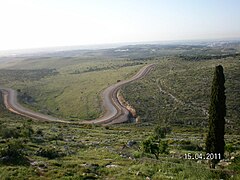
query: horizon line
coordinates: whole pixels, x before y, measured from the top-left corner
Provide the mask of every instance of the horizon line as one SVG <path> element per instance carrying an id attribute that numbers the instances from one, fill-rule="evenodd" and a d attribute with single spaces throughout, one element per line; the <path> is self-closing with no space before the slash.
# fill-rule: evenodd
<path id="1" fill-rule="evenodd" d="M 78 50 L 95 50 L 106 49 L 115 48 L 127 45 L 139 45 L 150 44 L 148 45 L 155 44 L 160 44 L 164 45 L 164 43 L 167 44 L 172 44 L 176 43 L 176 44 L 189 42 L 188 43 L 194 42 L 195 43 L 211 42 L 224 41 L 240 41 L 240 37 L 231 37 L 227 38 L 219 38 L 197 39 L 193 39 L 173 40 L 165 40 L 151 41 L 147 41 L 127 42 L 123 42 L 103 43 L 89 44 L 69 45 L 50 46 L 40 47 L 35 47 L 12 49 L 0 49 L 0 55 L 4 53 L 9 53 L 14 52 L 19 53 L 25 51 L 32 51 L 39 52 L 43 51 L 44 52 L 48 51 L 52 49 L 54 51 L 59 51 Z"/>

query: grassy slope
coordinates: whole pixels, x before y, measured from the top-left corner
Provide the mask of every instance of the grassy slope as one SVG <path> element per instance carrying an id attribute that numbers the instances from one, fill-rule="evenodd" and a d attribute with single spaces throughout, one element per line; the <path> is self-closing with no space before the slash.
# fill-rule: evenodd
<path id="1" fill-rule="evenodd" d="M 120 125 L 107 128 L 89 125 L 87 126 L 65 125 L 50 123 L 33 122 L 15 115 L 7 112 L 1 104 L 0 119 L 1 127 L 6 127 L 5 130 L 10 129 L 22 128 L 23 124 L 30 124 L 34 131 L 34 133 L 31 139 L 24 137 L 16 139 L 19 140 L 23 139 L 25 148 L 24 153 L 33 165 L 4 165 L 0 163 L 0 179 L 79 179 L 93 178 L 104 179 L 144 179 L 149 176 L 152 179 L 200 179 L 219 179 L 233 175 L 237 180 L 236 173 L 229 168 L 238 168 L 234 163 L 231 167 L 223 170 L 218 169 L 214 171 L 209 170 L 206 161 L 199 163 L 195 160 L 188 160 L 181 158 L 187 152 L 198 153 L 195 151 L 183 150 L 175 144 L 181 144 L 182 140 L 189 141 L 196 144 L 202 144 L 203 140 L 202 135 L 189 130 L 184 133 L 175 131 L 167 136 L 171 145 L 169 155 L 161 155 L 159 160 L 155 160 L 152 156 L 141 156 L 139 148 L 141 141 L 147 137 L 151 132 L 153 128 L 152 126 Z M 50 147 L 54 147 L 59 151 L 66 154 L 66 156 L 54 159 L 50 159 L 36 155 L 41 148 L 46 149 Z M 7 139 L 0 136 L 0 148 L 5 147 L 11 139 Z M 138 145 L 131 147 L 125 146 L 129 140 L 135 140 Z M 234 143 L 239 142 L 239 137 L 227 138 L 227 142 L 231 141 Z M 40 137 L 36 132 L 42 130 L 42 134 Z M 113 167 L 109 168 L 108 165 L 116 165 Z"/>
<path id="2" fill-rule="evenodd" d="M 226 86 L 227 106 L 227 117 L 228 127 L 236 132 L 239 132 L 240 118 L 240 112 L 238 107 L 240 107 L 240 95 L 239 91 L 240 87 L 240 62 L 239 58 L 229 58 L 218 60 L 199 61 L 197 62 L 185 61 L 173 58 L 169 59 L 160 59 L 155 71 L 146 78 L 140 81 L 125 87 L 123 91 L 123 94 L 136 109 L 142 120 L 147 122 L 168 123 L 172 125 L 195 125 L 203 127 L 207 125 L 207 116 L 204 114 L 203 109 L 207 111 L 209 103 L 212 78 L 215 66 L 219 64 L 223 64 L 226 81 L 225 86 Z M 165 92 L 165 93 L 159 91 L 159 85 Z M 175 97 L 176 99 L 169 95 L 169 93 Z"/>
<path id="3" fill-rule="evenodd" d="M 31 125 L 35 132 L 31 139 L 25 137 L 25 154 L 36 165 L 2 165 L 0 162 L 0 179 L 81 179 L 95 177 L 99 179 L 146 179 L 147 176 L 153 179 L 200 179 L 219 179 L 228 177 L 234 175 L 235 180 L 240 177 L 235 174 L 240 171 L 238 170 L 239 161 L 232 161 L 232 164 L 222 170 L 218 169 L 214 171 L 209 170 L 206 160 L 200 163 L 195 160 L 188 160 L 181 158 L 184 154 L 189 152 L 196 153 L 202 151 L 192 151 L 180 148 L 184 141 L 189 141 L 193 144 L 203 146 L 205 133 L 201 131 L 201 127 L 194 128 L 185 126 L 184 128 L 175 128 L 171 134 L 167 135 L 170 147 L 170 155 L 161 155 L 160 160 L 155 160 L 153 156 L 146 155 L 142 156 L 139 148 L 142 140 L 149 136 L 155 125 L 146 126 L 143 124 L 136 125 L 132 124 L 122 125 L 108 127 L 65 125 L 50 123 L 33 122 L 8 112 L 0 105 L 0 123 L 3 129 L 13 128 L 12 129 L 20 128 L 27 123 Z M 198 85 L 200 77 L 194 81 L 190 76 L 186 76 L 187 72 L 195 73 L 202 68 L 206 68 L 212 75 L 212 70 L 215 64 L 220 62 L 211 61 L 201 62 L 196 67 L 194 62 L 183 62 L 175 60 L 160 61 L 155 71 L 146 78 L 130 86 L 131 96 L 135 101 L 129 98 L 129 102 L 143 105 L 142 120 L 145 115 L 157 121 L 160 119 L 170 123 L 174 116 L 181 117 L 180 112 L 184 111 L 185 115 L 182 115 L 183 120 L 190 120 L 189 116 L 199 115 L 200 119 L 205 117 L 199 112 L 190 108 L 186 110 L 182 108 L 186 106 L 174 101 L 167 95 L 159 93 L 157 86 L 157 79 L 162 80 L 161 85 L 163 89 L 170 92 L 175 96 L 185 102 L 189 99 L 193 98 L 190 92 L 192 87 L 188 87 L 185 82 L 191 82 L 197 87 L 202 87 L 202 82 Z M 30 82 L 26 81 L 19 85 L 14 85 L 15 81 L 11 85 L 17 87 L 28 87 L 30 92 L 44 91 L 45 95 L 50 97 L 60 93 L 60 89 L 64 83 L 71 84 L 85 77 L 86 86 L 94 86 L 88 83 L 89 79 L 93 79 L 101 74 L 106 78 L 116 70 L 99 71 L 76 74 L 70 74 L 77 65 L 65 67 L 57 69 L 60 73 L 55 76 L 49 76 L 42 78 L 39 82 L 35 81 Z M 66 156 L 52 160 L 36 155 L 36 152 L 41 148 L 48 148 L 55 147 L 60 151 L 66 154 Z M 239 61 L 234 60 L 221 62 L 233 72 L 238 73 L 237 69 Z M 235 147 L 239 147 L 240 140 L 238 135 L 232 136 L 226 135 L 226 144 L 232 143 Z M 0 136 L 0 149 L 6 146 L 11 139 L 7 139 Z M 129 140 L 135 140 L 138 145 L 130 148 L 125 146 Z M 134 72 L 132 68 L 140 68 L 133 66 L 119 69 Z M 41 130 L 43 134 L 40 142 L 38 138 L 37 130 Z M 178 96 L 177 87 L 181 87 L 182 96 Z M 212 83 L 210 75 L 203 75 L 208 79 L 208 83 Z M 108 164 L 117 165 L 117 167 L 107 168 Z M 157 113 L 151 113 L 156 111 L 156 107 L 159 107 Z M 61 98 L 69 98 L 71 91 L 70 94 Z M 29 83 L 29 86 L 24 86 L 25 83 Z M 74 87 L 82 88 L 76 84 Z M 236 74 L 234 79 L 240 76 Z M 198 66 L 198 70 L 193 70 Z M 178 76 L 173 74 L 178 72 Z M 234 88 L 236 83 L 232 83 Z M 232 155 L 236 156 L 236 151 Z M 114 75 L 113 78 L 119 78 Z M 233 73 L 229 74 L 233 77 Z M 37 85 L 35 89 L 32 88 Z"/>
<path id="4" fill-rule="evenodd" d="M 102 112 L 101 105 L 101 99 L 100 95 L 101 91 L 110 85 L 115 83 L 119 80 L 127 79 L 133 75 L 142 66 L 132 64 L 126 61 L 120 60 L 109 60 L 83 59 L 75 58 L 63 59 L 54 59 L 26 60 L 12 67 L 11 68 L 16 70 L 16 75 L 18 70 L 25 69 L 36 69 L 36 71 L 43 68 L 55 68 L 58 73 L 50 76 L 42 77 L 41 79 L 35 80 L 31 79 L 31 76 L 24 76 L 30 79 L 25 78 L 24 80 L 18 79 L 9 81 L 6 85 L 15 89 L 19 89 L 35 99 L 35 103 L 28 105 L 30 107 L 45 113 L 60 117 L 66 119 L 78 120 L 81 119 L 93 119 L 99 117 Z"/>

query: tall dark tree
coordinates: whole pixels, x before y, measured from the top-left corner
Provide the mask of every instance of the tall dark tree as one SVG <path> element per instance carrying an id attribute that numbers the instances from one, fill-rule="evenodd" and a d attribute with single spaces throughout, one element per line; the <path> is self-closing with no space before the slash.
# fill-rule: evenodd
<path id="1" fill-rule="evenodd" d="M 220 158 L 219 156 L 215 157 L 216 158 L 211 161 L 211 167 L 214 168 L 216 164 L 219 160 L 224 158 L 224 148 L 225 144 L 224 139 L 225 129 L 225 125 L 226 107 L 226 102 L 225 89 L 224 82 L 225 84 L 225 79 L 223 71 L 223 67 L 220 65 L 218 66 L 216 66 L 216 67 L 212 84 L 211 97 L 211 103 L 209 109 L 209 129 L 206 141 L 206 152 L 209 153 L 215 153 L 220 154 Z"/>

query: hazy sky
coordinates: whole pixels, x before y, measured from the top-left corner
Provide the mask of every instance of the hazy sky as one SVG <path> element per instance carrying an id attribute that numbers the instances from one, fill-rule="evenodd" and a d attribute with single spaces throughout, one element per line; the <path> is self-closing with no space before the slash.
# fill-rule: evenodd
<path id="1" fill-rule="evenodd" d="M 58 46 L 93 44 L 128 42 L 161 41 L 174 40 L 229 38 L 240 37 L 240 0 L 0 0 L 0 50 Z"/>

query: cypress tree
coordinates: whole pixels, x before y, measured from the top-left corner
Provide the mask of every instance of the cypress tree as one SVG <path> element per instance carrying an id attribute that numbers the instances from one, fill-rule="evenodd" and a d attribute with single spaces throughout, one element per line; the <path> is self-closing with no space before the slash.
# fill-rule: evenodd
<path id="1" fill-rule="evenodd" d="M 211 101 L 209 109 L 209 129 L 206 141 L 206 153 L 220 153 L 220 159 L 213 159 L 210 166 L 215 169 L 215 165 L 219 160 L 224 158 L 224 148 L 225 144 L 224 139 L 225 129 L 225 125 L 226 107 L 226 100 L 224 82 L 225 84 L 225 79 L 223 71 L 223 67 L 221 65 L 217 66 L 216 66 L 213 79 L 211 93 Z"/>

